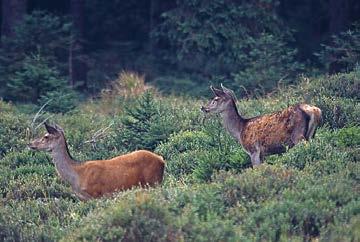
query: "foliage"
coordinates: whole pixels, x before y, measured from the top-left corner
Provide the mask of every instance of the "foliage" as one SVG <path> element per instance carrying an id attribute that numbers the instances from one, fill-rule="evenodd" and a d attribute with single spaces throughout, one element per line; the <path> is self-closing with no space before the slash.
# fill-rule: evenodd
<path id="1" fill-rule="evenodd" d="M 359 161 L 359 126 L 352 124 L 356 114 L 351 114 L 354 109 L 344 109 L 346 102 L 357 103 L 357 94 L 350 92 L 356 85 L 356 73 L 340 75 L 342 80 L 350 80 L 342 85 L 349 91 L 349 96 L 334 84 L 339 76 L 326 78 L 310 79 L 311 89 L 304 84 L 290 89 L 285 93 L 276 93 L 265 98 L 242 100 L 238 103 L 239 109 L 247 117 L 258 115 L 278 110 L 300 100 L 300 96 L 310 90 L 326 101 L 332 96 L 340 102 L 343 112 L 342 126 L 330 126 L 331 117 L 324 116 L 325 125 L 318 130 L 315 138 L 308 142 L 302 142 L 281 155 L 266 157 L 265 164 L 251 169 L 249 157 L 235 140 L 227 134 L 218 118 L 214 117 L 203 122 L 199 109 L 202 100 L 187 98 L 157 96 L 149 92 L 126 99 L 114 99 L 119 107 L 114 113 L 98 112 L 106 103 L 85 103 L 64 114 L 52 114 L 51 120 L 64 128 L 71 155 L 80 160 L 106 159 L 131 151 L 137 147 L 151 148 L 166 159 L 165 182 L 160 186 L 149 189 L 138 188 L 116 194 L 112 197 L 82 202 L 78 200 L 67 183 L 60 180 L 48 153 L 25 150 L 29 135 L 27 129 L 37 109 L 0 102 L 0 128 L 2 153 L 0 159 L 0 240 L 12 240 L 27 241 L 31 240 L 64 241 L 93 240 L 202 241 L 212 240 L 217 241 L 300 241 L 304 240 L 337 241 L 341 238 L 358 241 L 360 168 Z M 45 113 L 33 126 L 49 114 Z M 41 126 L 35 133 L 45 132 Z M 322 85 L 330 88 L 321 89 Z"/>
<path id="2" fill-rule="evenodd" d="M 316 78 L 308 79 L 305 78 L 301 86 L 303 89 L 304 94 L 310 95 L 311 97 L 322 96 L 330 97 L 332 98 L 337 97 L 353 99 L 358 100 L 360 99 L 360 68 L 356 68 L 352 71 L 347 73 L 338 73 L 333 75 L 325 76 L 321 76 Z"/>
<path id="3" fill-rule="evenodd" d="M 281 80 L 288 82 L 295 77 L 296 72 L 303 67 L 295 61 L 296 51 L 287 46 L 287 42 L 291 39 L 291 35 L 276 14 L 276 11 L 279 1 L 244 1 L 239 2 L 222 0 L 209 3 L 202 0 L 194 1 L 177 1 L 177 7 L 162 14 L 164 20 L 153 34 L 160 44 L 166 46 L 169 51 L 160 54 L 186 72 L 201 74 L 199 75 L 222 80 L 238 91 L 242 91 L 239 86 L 244 86 L 252 91 L 255 87 L 269 90 L 275 87 L 277 82 Z M 234 82 L 226 81 L 230 79 L 229 72 L 234 76 Z"/>
<path id="4" fill-rule="evenodd" d="M 145 149 L 154 150 L 160 142 L 166 140 L 171 133 L 194 126 L 193 122 L 197 121 L 194 115 L 197 115 L 192 111 L 185 113 L 181 113 L 181 110 L 177 110 L 173 103 L 155 99 L 151 91 L 146 91 L 142 96 L 130 103 L 125 109 L 125 115 L 122 117 L 120 126 L 117 135 L 118 142 L 128 150 L 141 149 Z M 181 107 L 185 108 L 188 102 L 183 103 L 185 104 L 180 104 L 176 107 L 182 108 Z M 183 100 L 179 100 L 179 102 L 183 102 Z"/>
<path id="5" fill-rule="evenodd" d="M 56 113 L 65 113 L 75 108 L 77 103 L 79 99 L 78 96 L 79 94 L 77 93 L 72 89 L 64 85 L 58 90 L 50 91 L 41 96 L 39 100 L 39 105 L 43 106 L 44 105 L 46 104 L 45 110 Z"/>
<path id="6" fill-rule="evenodd" d="M 56 68 L 52 68 L 48 65 L 48 61 L 41 56 L 33 56 L 29 57 L 25 57 L 22 63 L 22 67 L 10 78 L 7 84 L 8 90 L 6 97 L 12 100 L 34 102 L 43 102 L 51 96 L 56 97 L 55 93 L 63 92 L 67 92 L 71 95 L 72 91 L 66 87 L 66 81 L 60 74 Z M 68 108 L 70 109 L 75 105 L 73 104 Z M 54 107 L 53 110 L 56 111 L 60 111 Z M 60 100 L 56 100 L 56 102 L 61 102 L 61 98 Z M 66 110 L 66 107 L 63 108 Z M 40 101 L 40 97 L 42 100 Z"/>
<path id="7" fill-rule="evenodd" d="M 329 44 L 323 44 L 321 51 L 315 54 L 319 59 L 321 63 L 329 72 L 333 73 L 341 71 L 347 71 L 351 70 L 356 67 L 359 63 L 360 53 L 360 22 L 353 24 L 353 28 L 343 32 L 337 35 L 333 35 Z"/>
<path id="8" fill-rule="evenodd" d="M 330 76 L 322 76 L 314 78 L 303 78 L 302 82 L 294 89 L 281 90 L 284 94 L 294 98 L 294 96 L 299 96 L 302 98 L 297 98 L 297 101 L 307 99 L 311 101 L 322 110 L 323 122 L 327 124 L 332 128 L 340 128 L 346 125 L 356 124 L 360 122 L 359 116 L 360 112 L 359 100 L 360 86 L 360 75 L 359 68 L 355 68 L 352 72 L 335 74 Z M 281 93 L 282 99 L 284 95 Z"/>
<path id="9" fill-rule="evenodd" d="M 70 36 L 71 24 L 64 19 L 48 13 L 40 11 L 35 11 L 31 14 L 25 16 L 23 22 L 16 26 L 15 31 L 15 35 L 9 39 L 3 38 L 0 50 L 1 55 L 0 62 L 0 84 L 7 87 L 1 95 L 13 100 L 28 101 L 35 101 L 44 93 L 42 89 L 53 90 L 54 85 L 59 86 L 63 83 L 61 77 L 65 71 L 65 64 L 67 60 L 67 50 L 70 43 Z"/>
<path id="10" fill-rule="evenodd" d="M 25 132 L 27 125 L 27 119 L 22 115 L 15 115 L 11 112 L 4 111 L 0 109 L 0 158 L 8 152 L 12 150 L 16 150 L 20 149 L 24 147 L 27 141 L 26 133 Z"/>
<path id="11" fill-rule="evenodd" d="M 248 157 L 238 144 L 228 135 L 221 132 L 219 123 L 215 121 L 204 125 L 203 131 L 183 131 L 171 136 L 170 137 L 167 142 L 160 144 L 156 150 L 159 153 L 167 160 L 167 168 L 166 170 L 168 174 L 178 179 L 188 176 L 192 179 L 198 181 L 209 181 L 214 171 L 221 170 L 235 170 L 240 171 L 250 166 Z"/>
<path id="12" fill-rule="evenodd" d="M 120 141 L 126 148 L 130 150 L 139 149 L 148 149 L 153 150 L 159 141 L 155 139 L 162 137 L 156 137 L 150 132 L 152 124 L 156 123 L 159 118 L 159 111 L 155 105 L 155 102 L 153 96 L 150 92 L 146 92 L 136 103 L 134 107 L 128 107 L 126 110 L 126 115 L 122 122 L 124 129 L 119 136 L 121 140 Z"/>

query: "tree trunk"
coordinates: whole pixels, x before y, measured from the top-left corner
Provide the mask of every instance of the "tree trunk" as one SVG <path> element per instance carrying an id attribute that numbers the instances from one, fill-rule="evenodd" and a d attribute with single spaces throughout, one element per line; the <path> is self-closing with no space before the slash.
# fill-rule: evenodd
<path id="1" fill-rule="evenodd" d="M 75 32 L 74 37 L 71 43 L 69 50 L 69 84 L 72 86 L 80 85 L 78 87 L 82 89 L 87 89 L 87 68 L 86 59 L 84 51 L 84 36 L 85 28 L 84 24 L 85 10 L 85 0 L 71 0 L 70 4 L 71 4 L 70 8 L 72 20 Z"/>
<path id="2" fill-rule="evenodd" d="M 2 3 L 2 15 L 1 36 L 4 37 L 11 37 L 14 35 L 15 31 L 15 27 L 21 22 L 23 18 L 26 13 L 27 7 L 27 0 L 3 0 Z"/>

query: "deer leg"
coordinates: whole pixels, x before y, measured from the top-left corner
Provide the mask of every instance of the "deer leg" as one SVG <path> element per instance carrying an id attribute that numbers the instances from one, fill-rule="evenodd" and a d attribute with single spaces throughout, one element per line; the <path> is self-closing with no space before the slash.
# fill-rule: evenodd
<path id="1" fill-rule="evenodd" d="M 263 157 L 262 156 L 261 154 L 259 145 L 257 143 L 256 148 L 255 152 L 254 152 L 250 154 L 252 165 L 254 167 L 260 165 Z"/>
<path id="2" fill-rule="evenodd" d="M 75 194 L 80 200 L 85 201 L 86 201 L 92 198 L 87 192 L 80 190 L 82 189 L 73 188 Z"/>
<path id="3" fill-rule="evenodd" d="M 294 130 L 291 135 L 291 140 L 293 143 L 295 145 L 302 141 L 303 140 L 305 140 L 305 135 L 304 137 L 305 129 L 304 127 L 300 127 L 300 128 Z"/>

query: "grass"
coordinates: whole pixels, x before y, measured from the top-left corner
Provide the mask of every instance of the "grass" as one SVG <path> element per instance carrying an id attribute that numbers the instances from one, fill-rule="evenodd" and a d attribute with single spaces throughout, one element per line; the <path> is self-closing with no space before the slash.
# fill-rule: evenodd
<path id="1" fill-rule="evenodd" d="M 335 90 L 323 90 L 314 102 L 323 105 L 327 115 L 315 139 L 307 143 L 301 143 L 284 154 L 268 157 L 265 164 L 255 169 L 250 168 L 249 158 L 238 144 L 225 132 L 218 119 L 214 118 L 201 123 L 202 117 L 199 108 L 203 100 L 183 97 L 152 95 L 143 103 L 143 94 L 137 89 L 126 96 L 111 95 L 98 100 L 85 102 L 66 114 L 41 113 L 36 125 L 49 116 L 63 127 L 73 156 L 79 160 L 104 159 L 129 152 L 136 146 L 152 149 L 166 158 L 167 166 L 163 185 L 152 189 L 136 189 L 116 194 L 112 197 L 82 202 L 75 197 L 68 185 L 60 180 L 48 155 L 44 153 L 35 153 L 26 149 L 26 144 L 30 138 L 44 132 L 42 127 L 29 134 L 29 127 L 37 110 L 0 102 L 0 241 L 77 241 L 81 240 L 94 241 L 255 241 L 308 241 L 312 240 L 327 241 L 358 241 L 360 237 L 360 168 L 359 157 L 360 129 L 357 122 L 359 115 L 357 107 L 349 104 L 357 102 L 357 96 L 344 97 L 344 92 L 336 86 Z M 278 110 L 301 100 L 310 87 L 300 85 L 265 98 L 242 100 L 238 103 L 239 109 L 247 117 Z M 345 80 L 344 75 L 314 79 L 313 89 L 324 79 L 329 89 L 337 79 Z M 348 74 L 351 82 L 343 84 L 349 89 L 349 85 L 358 85 L 358 74 Z M 337 105 L 343 111 L 338 118 L 331 115 L 334 111 L 331 105 Z M 96 138 L 94 143 L 84 141 L 93 139 L 97 131 L 105 129 L 103 135 Z M 134 114 L 140 123 L 124 122 Z M 135 125 L 143 125 L 141 134 L 133 132 Z M 130 136 L 133 143 L 127 144 Z M 122 88 L 121 93 L 128 89 Z"/>

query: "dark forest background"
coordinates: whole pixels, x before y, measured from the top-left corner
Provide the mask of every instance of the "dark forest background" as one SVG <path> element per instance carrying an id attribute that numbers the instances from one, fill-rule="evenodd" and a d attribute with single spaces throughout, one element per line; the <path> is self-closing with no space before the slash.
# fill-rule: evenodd
<path id="1" fill-rule="evenodd" d="M 211 1 L 199 0 L 170 1 L 160 0 L 110 0 L 106 1 L 94 0 L 68 0 L 58 1 L 36 0 L 1 0 L 0 97 L 6 100 L 40 103 L 75 91 L 94 96 L 123 70 L 135 71 L 146 76 L 146 81 L 153 84 L 164 93 L 197 95 L 202 94 L 204 87 L 211 83 L 215 84 L 224 83 L 244 95 L 263 94 L 271 91 L 279 85 L 296 83 L 299 75 L 305 73 L 307 76 L 351 70 L 357 65 L 359 54 L 359 36 L 360 2 L 356 0 L 215 0 Z"/>

